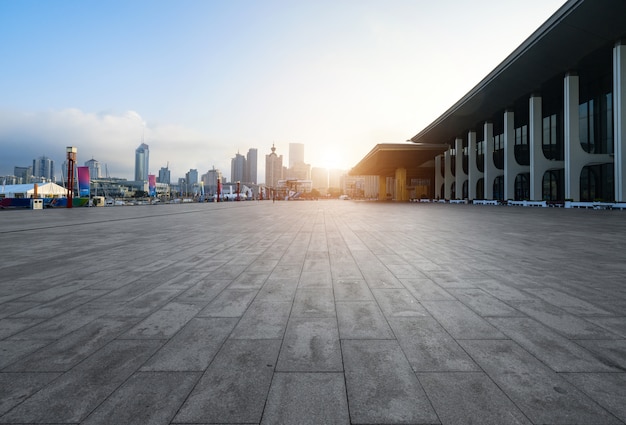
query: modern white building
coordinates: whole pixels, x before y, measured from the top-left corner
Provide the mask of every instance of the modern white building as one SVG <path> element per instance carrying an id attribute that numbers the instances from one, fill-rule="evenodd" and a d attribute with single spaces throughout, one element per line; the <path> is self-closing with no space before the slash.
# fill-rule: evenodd
<path id="1" fill-rule="evenodd" d="M 448 199 L 579 201 L 626 201 L 626 2 L 622 0 L 570 0 L 470 91 L 438 118 L 410 139 L 414 147 L 423 149 L 422 154 L 406 155 L 411 149 L 399 144 L 397 154 L 384 168 L 380 159 L 387 155 L 385 145 L 378 145 L 352 170 L 351 174 L 372 174 L 396 179 L 396 200 L 407 200 L 411 179 L 427 180 L 429 196 Z"/>

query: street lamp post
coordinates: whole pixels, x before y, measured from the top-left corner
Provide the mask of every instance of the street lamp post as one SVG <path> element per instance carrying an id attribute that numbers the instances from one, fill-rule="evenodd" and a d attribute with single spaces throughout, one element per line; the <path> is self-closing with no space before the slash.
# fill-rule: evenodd
<path id="1" fill-rule="evenodd" d="M 74 171 L 77 153 L 77 147 L 66 147 L 67 159 L 67 183 L 68 181 L 67 190 L 67 201 L 66 208 L 72 208 L 73 204 L 73 197 L 74 175 Z"/>

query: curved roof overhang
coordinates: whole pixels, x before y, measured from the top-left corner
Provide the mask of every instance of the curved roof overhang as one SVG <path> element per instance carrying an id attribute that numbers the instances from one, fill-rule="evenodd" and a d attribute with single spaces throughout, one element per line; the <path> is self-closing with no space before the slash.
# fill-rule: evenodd
<path id="1" fill-rule="evenodd" d="M 410 143 L 398 144 L 388 143 L 390 144 L 378 144 L 348 173 L 351 175 L 373 175 L 389 177 L 395 176 L 396 169 L 400 168 L 404 168 L 408 170 L 415 170 L 421 167 L 433 167 L 432 160 L 433 158 L 448 149 L 448 145 L 436 144 Z"/>
<path id="2" fill-rule="evenodd" d="M 409 140 L 418 143 L 448 143 L 456 137 L 462 137 L 479 123 L 484 122 L 498 112 L 512 105 L 516 100 L 533 93 L 540 92 L 542 84 L 571 70 L 575 71 L 586 57 L 599 50 L 605 49 L 610 52 L 616 42 L 626 39 L 626 0 L 571 0 L 564 5 L 498 66 L 476 86 L 442 115 L 416 135 Z"/>

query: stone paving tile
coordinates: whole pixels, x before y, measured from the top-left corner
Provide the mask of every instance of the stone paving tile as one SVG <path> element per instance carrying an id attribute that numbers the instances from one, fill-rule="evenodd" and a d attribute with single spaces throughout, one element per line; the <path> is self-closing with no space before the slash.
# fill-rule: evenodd
<path id="1" fill-rule="evenodd" d="M 333 292 L 331 288 L 319 288 L 317 289 L 298 289 L 296 293 L 291 314 L 294 317 L 334 317 L 336 316 Z"/>
<path id="2" fill-rule="evenodd" d="M 292 307 L 291 302 L 268 302 L 262 301 L 252 303 L 231 334 L 231 338 L 242 339 L 278 339 L 282 338 L 286 327 L 290 311 Z"/>
<path id="3" fill-rule="evenodd" d="M 209 365 L 237 323 L 237 318 L 194 318 L 178 333 L 172 338 L 152 357 L 146 363 L 140 370 L 144 371 L 204 371 Z"/>
<path id="4" fill-rule="evenodd" d="M 598 403 L 601 407 L 613 414 L 623 422 L 626 422 L 626 373 L 609 374 L 603 373 L 563 373 L 559 375 L 567 380 Z"/>
<path id="5" fill-rule="evenodd" d="M 190 303 L 171 302 L 166 305 L 139 323 L 119 338 L 128 339 L 167 339 L 173 336 L 195 316 L 203 307 L 199 305 Z"/>
<path id="6" fill-rule="evenodd" d="M 228 340 L 215 360 L 207 370 L 183 405 L 172 422 L 176 423 L 260 423 L 274 371 L 275 364 L 282 340 L 267 340 Z"/>
<path id="7" fill-rule="evenodd" d="M 401 282 L 412 295 L 419 301 L 452 301 L 456 298 L 440 286 L 429 279 L 423 278 L 415 278 L 413 279 L 400 279 Z"/>
<path id="8" fill-rule="evenodd" d="M 346 392 L 343 373 L 276 373 L 272 382 L 261 424 L 350 424 L 350 419 L 347 402 L 345 396 Z"/>
<path id="9" fill-rule="evenodd" d="M 107 344 L 135 323 L 137 319 L 119 318 L 106 318 L 102 317 L 63 337 L 30 355 L 23 357 L 4 370 L 15 372 L 19 371 L 28 372 L 62 372 L 67 371 L 93 353 Z"/>
<path id="10" fill-rule="evenodd" d="M 584 349 L 572 341 L 558 334 L 544 325 L 530 318 L 489 318 L 490 322 L 556 372 L 618 372 L 614 365 Z"/>
<path id="11" fill-rule="evenodd" d="M 0 342 L 0 370 L 15 362 L 20 360 L 35 351 L 51 343 L 49 340 L 25 340 L 21 341 L 5 340 Z"/>
<path id="12" fill-rule="evenodd" d="M 449 288 L 448 292 L 464 304 L 482 317 L 493 316 L 520 316 L 524 314 L 512 307 L 493 296 L 482 290 L 477 288 Z"/>
<path id="13" fill-rule="evenodd" d="M 582 393 L 512 341 L 493 340 L 489 341 L 474 341 L 466 340 L 459 342 L 468 353 L 533 423 L 566 424 L 572 424 L 588 425 L 595 424 L 615 424 L 620 423 L 615 418 Z"/>
<path id="14" fill-rule="evenodd" d="M 58 377 L 61 373 L 0 373 L 0 416 L 19 404 L 44 387 L 49 383 Z"/>
<path id="15" fill-rule="evenodd" d="M 115 425 L 136 423 L 141 424 L 169 424 L 183 402 L 191 391 L 199 376 L 200 372 L 138 372 L 132 376 L 102 404 L 80 424 L 86 425 L 105 424 Z"/>
<path id="16" fill-rule="evenodd" d="M 426 309 L 450 334 L 454 339 L 486 339 L 505 338 L 503 334 L 496 328 L 471 310 L 459 301 L 420 301 Z"/>
<path id="17" fill-rule="evenodd" d="M 419 372 L 475 371 L 481 370 L 455 340 L 431 317 L 409 317 L 407 318 L 393 318 L 389 321 L 395 335 L 402 349 L 414 371 Z"/>
<path id="18" fill-rule="evenodd" d="M 382 424 L 405 423 L 437 423 L 438 419 L 415 375 L 396 341 L 373 340 L 369 341 L 344 341 L 342 343 L 348 399 L 352 424 L 366 424 L 377 423 Z"/>
<path id="19" fill-rule="evenodd" d="M 341 339 L 393 339 L 393 334 L 384 316 L 375 302 L 337 302 L 336 304 L 340 335 Z"/>
<path id="20" fill-rule="evenodd" d="M 372 289 L 372 292 L 386 318 L 399 317 L 416 316 L 423 317 L 429 315 L 421 304 L 412 296 L 408 290 L 403 288 L 401 289 Z"/>
<path id="21" fill-rule="evenodd" d="M 617 338 L 620 336 L 613 333 L 584 319 L 573 315 L 562 309 L 544 301 L 537 300 L 537 301 L 510 302 L 516 309 L 531 317 L 571 339 L 606 339 Z"/>
<path id="22" fill-rule="evenodd" d="M 197 316 L 202 317 L 241 317 L 244 313 L 258 292 L 257 290 L 247 290 L 225 289 L 203 309 L 199 312 Z"/>
<path id="23" fill-rule="evenodd" d="M 459 425 L 470 424 L 493 425 L 505 425 L 532 424 L 507 396 L 484 373 L 454 372 L 452 373 L 418 373 L 418 378 L 434 408 L 439 419 L 443 425 Z"/>
<path id="24" fill-rule="evenodd" d="M 374 299 L 373 295 L 366 282 L 361 279 L 338 279 L 333 285 L 335 300 L 338 301 L 373 301 Z"/>
<path id="25" fill-rule="evenodd" d="M 116 388 L 130 377 L 145 360 L 157 350 L 161 343 L 154 341 L 128 341 L 112 342 L 75 368 L 61 376 L 0 418 L 0 423 L 48 422 L 53 423 L 80 422 L 95 408 L 111 394 Z"/>
<path id="26" fill-rule="evenodd" d="M 283 372 L 343 372 L 343 367 L 341 355 L 338 325 L 335 317 L 292 317 L 289 322 L 280 353 L 276 370 Z"/>

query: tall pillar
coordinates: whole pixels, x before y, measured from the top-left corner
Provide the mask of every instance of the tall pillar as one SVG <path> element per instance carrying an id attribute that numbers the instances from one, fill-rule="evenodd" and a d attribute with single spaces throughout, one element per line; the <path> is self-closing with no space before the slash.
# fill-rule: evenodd
<path id="1" fill-rule="evenodd" d="M 484 122 L 484 169 L 484 195 L 486 200 L 493 200 L 493 184 L 495 179 L 498 174 L 498 170 L 495 165 L 493 159 L 494 150 L 493 131 L 493 123 L 489 122 Z"/>
<path id="2" fill-rule="evenodd" d="M 542 200 L 542 186 L 543 176 L 547 170 L 546 159 L 543 153 L 542 142 L 542 96 L 532 95 L 529 100 L 529 139 L 530 161 L 530 196 L 531 200 Z"/>
<path id="3" fill-rule="evenodd" d="M 444 192 L 446 200 L 450 200 L 452 195 L 451 190 L 451 185 L 454 180 L 454 176 L 452 175 L 451 158 L 452 153 L 450 149 L 449 149 L 444 152 L 444 167 L 445 171 L 444 178 L 444 185 L 445 189 Z"/>
<path id="4" fill-rule="evenodd" d="M 579 76 L 569 71 L 564 78 L 564 149 L 565 171 L 565 198 L 580 202 L 580 177 L 581 171 L 584 165 L 584 152 L 580 144 L 579 131 Z"/>
<path id="5" fill-rule="evenodd" d="M 378 176 L 378 182 L 379 186 L 378 193 L 378 200 L 381 201 L 385 201 L 387 198 L 387 192 L 386 177 L 381 175 L 382 176 Z"/>
<path id="6" fill-rule="evenodd" d="M 503 124 L 504 134 L 504 199 L 506 200 L 514 198 L 514 184 L 517 173 L 516 161 L 514 153 L 515 137 L 514 128 L 514 112 L 510 110 L 506 110 L 503 117 L 504 125 Z"/>
<path id="7" fill-rule="evenodd" d="M 617 42 L 613 50 L 613 103 L 614 125 L 614 158 L 615 200 L 619 202 L 626 202 L 626 42 Z"/>
<path id="8" fill-rule="evenodd" d="M 408 201 L 409 199 L 406 182 L 407 178 L 407 170 L 404 168 L 397 168 L 395 172 L 396 196 L 396 201 Z"/>
<path id="9" fill-rule="evenodd" d="M 463 138 L 455 138 L 455 154 L 456 158 L 455 165 L 455 179 L 456 193 L 455 197 L 461 200 L 463 193 L 462 195 L 462 190 L 463 184 L 467 178 L 467 176 L 463 170 Z"/>
<path id="10" fill-rule="evenodd" d="M 435 157 L 435 183 L 434 198 L 436 199 L 441 197 L 441 187 L 444 183 L 444 177 L 441 172 L 441 163 L 443 159 L 443 155 L 440 154 Z"/>
<path id="11" fill-rule="evenodd" d="M 476 162 L 477 140 L 476 132 L 470 131 L 468 135 L 468 199 L 472 200 L 475 199 L 477 194 L 476 187 L 479 180 L 482 177 L 483 173 L 479 171 L 478 167 Z"/>

